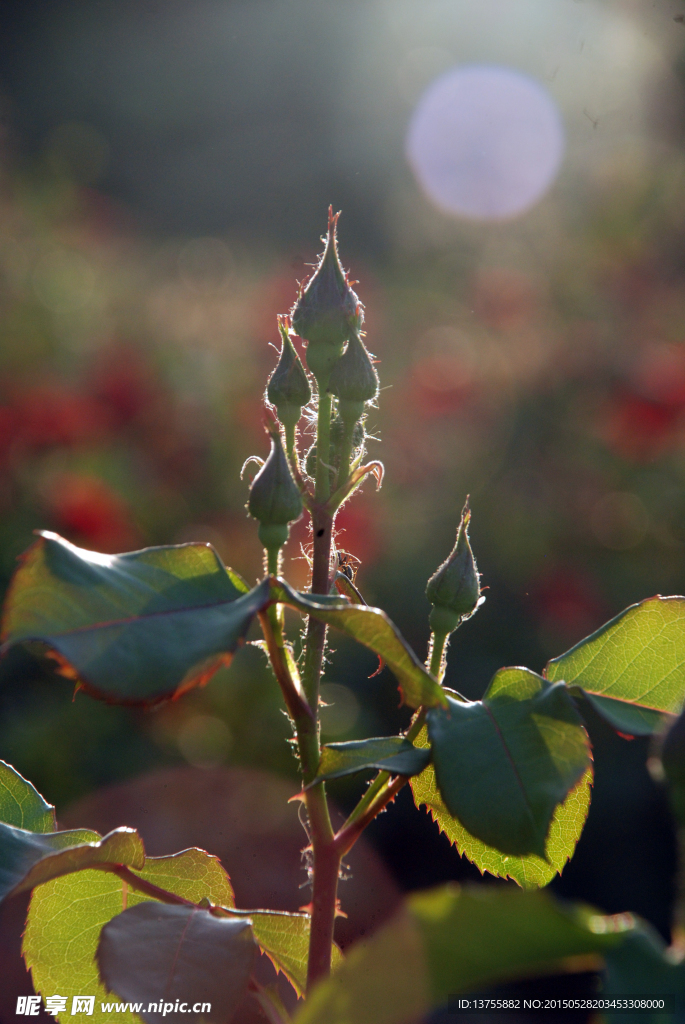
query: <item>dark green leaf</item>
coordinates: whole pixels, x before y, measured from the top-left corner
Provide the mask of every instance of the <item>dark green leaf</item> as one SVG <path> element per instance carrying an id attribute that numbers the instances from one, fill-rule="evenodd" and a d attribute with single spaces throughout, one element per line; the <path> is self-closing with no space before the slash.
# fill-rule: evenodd
<path id="1" fill-rule="evenodd" d="M 434 678 L 429 674 L 393 624 L 382 610 L 360 605 L 353 605 L 343 599 L 308 595 L 296 592 L 280 579 L 278 584 L 272 585 L 272 598 L 330 625 L 368 647 L 382 658 L 397 678 L 405 702 L 412 707 L 436 707 L 445 705 L 444 691 Z"/>
<path id="2" fill-rule="evenodd" d="M 22 776 L 11 766 L 0 760 L 0 822 L 36 833 L 49 833 L 55 831 L 55 820 L 54 807 L 45 801 L 32 784 Z"/>
<path id="3" fill-rule="evenodd" d="M 680 713 L 685 697 L 685 598 L 656 596 L 629 607 L 590 636 L 547 664 L 544 674 L 551 681 L 564 680 L 569 686 L 575 684 L 583 689 L 589 697 L 598 696 L 637 705 L 641 715 L 620 709 L 614 704 L 592 701 L 597 710 L 621 731 L 637 735 L 660 728 L 662 719 L 650 712 Z"/>
<path id="4" fill-rule="evenodd" d="M 592 772 L 590 768 L 555 811 L 546 841 L 544 859 L 534 854 L 518 857 L 503 853 L 473 836 L 447 809 L 436 786 L 434 765 L 429 765 L 421 774 L 412 778 L 410 782 L 416 806 L 425 805 L 437 825 L 461 854 L 474 863 L 482 873 L 487 872 L 497 877 L 511 878 L 524 888 L 533 889 L 547 885 L 557 873 L 561 873 L 567 862 L 572 857 L 586 821 L 590 803 Z M 415 741 L 418 746 L 429 746 L 426 728 Z"/>
<path id="5" fill-rule="evenodd" d="M 437 784 L 448 811 L 462 822 L 468 831 L 488 845 L 508 854 L 545 856 L 545 844 L 555 809 L 582 777 L 590 763 L 588 740 L 577 711 L 564 684 L 551 684 L 525 668 L 500 669 L 491 682 L 482 702 L 466 703 L 449 698 L 448 710 L 430 709 L 427 720 Z"/>
<path id="6" fill-rule="evenodd" d="M 263 606 L 268 594 L 267 580 L 249 593 L 237 575 L 226 568 L 210 545 L 194 544 L 152 548 L 120 555 L 105 555 L 80 549 L 54 534 L 43 534 L 24 556 L 10 588 L 5 609 L 2 638 L 6 644 L 38 640 L 53 649 L 64 674 L 77 678 L 92 695 L 117 703 L 147 704 L 167 698 L 205 682 L 221 664 L 228 664 L 235 649 L 242 642 L 256 612 Z"/>
<path id="7" fill-rule="evenodd" d="M 0 899 L 33 888 L 61 875 L 84 870 L 96 864 L 123 864 L 142 869 L 145 859 L 143 845 L 136 831 L 125 828 L 116 829 L 101 839 L 98 835 L 87 830 L 76 830 L 43 834 L 30 832 L 0 822 Z"/>
<path id="8" fill-rule="evenodd" d="M 430 761 L 430 750 L 414 747 L 411 742 L 400 736 L 393 736 L 326 744 L 323 748 L 317 778 L 311 785 L 355 773 L 365 769 L 375 769 L 387 771 L 399 775 L 413 776 L 422 771 Z"/>
<path id="9" fill-rule="evenodd" d="M 123 1001 L 142 1002 L 145 1008 L 139 1015 L 149 1024 L 162 1024 L 166 1014 L 173 1011 L 176 999 L 184 1003 L 184 1019 L 194 1023 L 204 1020 L 213 1024 L 229 1024 L 245 994 L 257 951 L 249 919 L 217 916 L 207 910 L 145 902 L 116 915 L 102 930 L 96 956 L 102 983 Z M 188 1012 L 197 1003 L 212 1007 L 198 1013 Z M 156 1005 L 159 1009 L 150 1011 L 150 1004 Z"/>
<path id="10" fill-rule="evenodd" d="M 607 1019 L 626 1024 L 668 1024 L 675 1020 L 682 1021 L 685 1004 L 685 964 L 667 959 L 665 944 L 659 935 L 643 921 L 640 928 L 628 935 L 620 945 L 607 951 L 605 955 L 607 971 L 602 993 L 608 997 L 612 995 L 649 997 L 653 996 L 674 995 L 676 1003 L 676 1015 L 662 1012 L 606 1013 Z"/>
<path id="11" fill-rule="evenodd" d="M 665 713 L 623 701 L 590 693 L 579 687 L 573 686 L 570 691 L 574 696 L 576 692 L 588 702 L 602 718 L 623 735 L 635 736 L 650 735 L 662 731 L 666 720 L 673 718 Z"/>
<path id="12" fill-rule="evenodd" d="M 563 908 L 546 893 L 503 888 L 446 886 L 410 896 L 404 908 L 371 938 L 352 947 L 338 972 L 315 989 L 295 1019 L 295 1024 L 409 1024 L 447 1001 L 447 997 L 523 975 L 553 973 L 563 968 L 567 958 L 610 950 L 635 928 L 631 915 L 607 918 L 586 908 Z"/>
<path id="13" fill-rule="evenodd" d="M 138 892 L 114 874 L 97 870 L 86 870 L 55 879 L 35 889 L 32 893 L 23 945 L 23 952 L 37 991 L 45 996 L 57 993 L 71 997 L 80 994 L 94 994 L 96 999 L 93 1024 L 105 1024 L 111 1020 L 111 1014 L 101 1012 L 100 1004 L 111 1000 L 99 979 L 95 955 L 101 927 L 123 910 L 150 900 L 149 896 Z M 134 872 L 150 882 L 195 902 L 205 899 L 229 907 L 233 906 L 232 891 L 228 877 L 216 858 L 200 850 L 191 849 L 168 857 L 148 858 L 143 870 Z M 120 1024 L 131 1024 L 139 1019 L 128 1012 L 115 1015 Z"/>

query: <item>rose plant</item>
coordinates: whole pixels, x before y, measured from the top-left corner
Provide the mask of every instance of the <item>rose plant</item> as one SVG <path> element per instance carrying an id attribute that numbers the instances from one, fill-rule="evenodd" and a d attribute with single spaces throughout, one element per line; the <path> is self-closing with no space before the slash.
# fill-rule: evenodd
<path id="1" fill-rule="evenodd" d="M 206 544 L 191 543 L 110 555 L 80 549 L 57 535 L 44 532 L 22 557 L 7 596 L 2 627 L 5 649 L 14 644 L 38 645 L 63 674 L 97 700 L 150 707 L 204 684 L 245 643 L 257 643 L 267 654 L 293 729 L 293 748 L 300 765 L 311 901 L 301 913 L 238 907 L 229 877 L 212 854 L 195 848 L 164 857 L 147 857 L 138 832 L 123 826 L 104 836 L 85 830 L 56 831 L 53 807 L 9 765 L 0 765 L 0 898 L 32 891 L 22 949 L 38 994 L 96 995 L 93 1019 L 160 1021 L 198 1004 L 177 1019 L 228 1022 L 248 992 L 273 1024 L 292 1020 L 275 987 L 262 986 L 252 974 L 257 955 L 264 952 L 304 1000 L 295 1011 L 295 1024 L 400 1024 L 420 1019 L 451 996 L 520 976 L 550 973 L 587 960 L 604 969 L 606 991 L 685 993 L 685 973 L 646 925 L 628 914 L 609 917 L 586 907 L 560 905 L 542 890 L 571 858 L 588 813 L 593 760 L 581 713 L 587 704 L 623 735 L 659 734 L 673 722 L 685 700 L 685 598 L 656 596 L 632 606 L 537 673 L 525 667 L 501 668 L 479 702 L 442 686 L 449 640 L 484 601 L 468 533 L 471 510 L 464 504 L 453 550 L 428 582 L 431 641 L 424 665 L 382 610 L 367 606 L 356 584 L 353 554 L 336 551 L 336 514 L 370 476 L 381 487 L 384 466 L 366 456 L 366 418 L 379 393 L 378 375 L 365 343 L 362 305 L 338 259 L 337 218 L 330 213 L 324 253 L 288 316 L 279 318 L 280 357 L 265 390 L 265 422 L 271 450 L 251 482 L 248 506 L 265 552 L 265 577 L 252 589 Z M 483 888 L 442 887 L 411 895 L 393 919 L 343 957 L 333 941 L 342 860 L 368 825 L 406 784 L 460 853 L 507 885 Z M 337 630 L 369 648 L 397 679 L 401 701 L 414 710 L 410 726 L 401 734 L 321 745 L 319 693 L 329 630 Z M 292 524 L 304 513 L 311 521 L 308 592 L 296 592 L 283 577 L 283 550 Z M 372 780 L 340 829 L 333 828 L 325 782 L 356 773 L 373 773 Z M 684 772 L 678 725 L 671 732 L 663 762 L 673 782 L 676 811 Z M 303 635 L 291 636 L 285 626 L 286 607 L 304 618 Z M 111 994 L 140 1008 L 111 1011 Z M 247 639 L 254 622 L 262 629 L 260 640 Z M 306 368 L 292 339 L 304 342 Z"/>

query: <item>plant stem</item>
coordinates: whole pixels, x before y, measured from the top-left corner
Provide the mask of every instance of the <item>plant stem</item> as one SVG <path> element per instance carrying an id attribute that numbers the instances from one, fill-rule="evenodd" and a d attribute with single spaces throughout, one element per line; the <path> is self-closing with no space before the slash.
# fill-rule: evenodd
<path id="1" fill-rule="evenodd" d="M 381 771 L 372 782 L 343 825 L 336 835 L 336 843 L 341 847 L 341 856 L 345 855 L 365 828 L 395 796 L 408 780 L 407 776 L 397 776 L 391 783 L 392 775 L 386 771 Z M 420 732 L 425 722 L 426 710 L 420 708 L 405 735 L 406 740 L 412 741 Z"/>
<path id="2" fill-rule="evenodd" d="M 289 714 L 295 725 L 297 734 L 315 725 L 315 716 L 305 697 L 301 686 L 291 673 L 280 621 L 275 606 L 271 606 L 265 611 L 259 612 L 258 616 L 267 645 L 270 660 L 277 680 L 281 688 Z"/>
<path id="3" fill-rule="evenodd" d="M 348 852 L 363 830 L 397 794 L 409 779 L 405 776 L 393 777 L 390 772 L 381 771 L 375 778 L 336 835 L 336 842 L 340 847 L 343 855 Z M 430 642 L 429 671 L 441 682 L 444 675 L 446 665 L 445 656 L 447 633 L 432 633 Z M 425 724 L 426 708 L 420 708 L 404 736 L 409 741 L 415 740 Z"/>
<path id="4" fill-rule="evenodd" d="M 297 462 L 297 457 L 295 448 L 296 424 L 284 424 L 285 442 L 286 453 L 291 462 Z"/>
<path id="5" fill-rule="evenodd" d="M 341 856 L 336 846 L 328 808 L 324 783 L 306 791 L 305 800 L 308 814 L 313 862 L 312 867 L 313 885 L 308 972 L 308 990 L 315 981 L 329 974 L 337 896 L 337 888 Z M 303 689 L 310 708 L 314 711 L 315 721 L 302 730 L 296 729 L 302 770 L 305 786 L 315 777 L 320 759 L 320 746 L 318 708 L 320 678 L 322 669 L 326 635 L 326 625 L 310 616 L 308 623 L 303 671 Z M 317 505 L 312 512 L 313 544 L 312 593 L 327 594 L 330 587 L 330 557 L 334 517 Z"/>
<path id="6" fill-rule="evenodd" d="M 341 857 L 336 845 L 324 785 L 320 784 L 305 792 L 304 798 L 308 814 L 312 859 L 312 894 L 307 986 L 309 990 L 315 982 L 329 974 L 337 899 L 337 888 Z M 319 381 L 319 398 L 317 436 L 316 501 L 311 510 L 313 542 L 311 594 L 328 594 L 330 587 L 330 560 L 335 512 L 323 508 L 330 491 L 330 427 L 332 400 L 323 381 Z M 313 720 L 295 723 L 303 779 L 306 786 L 316 775 L 320 759 L 320 744 L 318 708 L 320 679 L 322 670 L 326 637 L 326 625 L 310 616 L 308 620 L 302 678 L 305 697 L 314 714 Z"/>
<path id="7" fill-rule="evenodd" d="M 269 575 L 278 576 L 280 568 L 281 554 L 280 549 L 272 548 L 267 551 L 267 571 Z"/>
<path id="8" fill-rule="evenodd" d="M 353 438 L 356 425 L 355 421 L 349 422 L 345 421 L 343 437 L 341 442 L 339 468 L 337 476 L 336 487 L 339 488 L 346 482 L 350 474 L 350 466 L 353 449 Z"/>
<path id="9" fill-rule="evenodd" d="M 446 665 L 445 651 L 448 634 L 446 633 L 434 633 L 431 635 L 430 650 L 430 657 L 429 670 L 440 683 L 444 677 Z"/>
<path id="10" fill-rule="evenodd" d="M 332 396 L 326 389 L 327 382 L 321 381 L 319 385 L 317 431 L 317 455 L 315 493 L 317 501 L 322 502 L 326 500 L 330 493 L 330 428 L 332 404 Z"/>

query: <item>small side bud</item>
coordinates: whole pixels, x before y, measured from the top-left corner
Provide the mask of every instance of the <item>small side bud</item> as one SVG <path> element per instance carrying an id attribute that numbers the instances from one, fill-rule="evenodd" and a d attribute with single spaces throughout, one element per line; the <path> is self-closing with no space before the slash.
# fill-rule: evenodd
<path id="1" fill-rule="evenodd" d="M 293 345 L 284 322 L 279 320 L 279 329 L 282 340 L 282 348 L 279 361 L 269 380 L 267 387 L 267 396 L 270 403 L 275 406 L 281 423 L 288 429 L 293 429 L 300 420 L 302 407 L 311 400 L 311 389 L 305 371 Z"/>
<path id="2" fill-rule="evenodd" d="M 432 633 L 449 634 L 458 627 L 463 619 L 471 616 L 482 602 L 478 571 L 468 537 L 468 526 L 471 515 L 467 498 L 462 513 L 454 548 L 447 559 L 430 579 L 427 584 L 426 595 L 433 606 L 429 620 Z"/>
<path id="3" fill-rule="evenodd" d="M 269 551 L 277 550 L 285 544 L 289 531 L 289 524 L 299 518 L 303 508 L 301 494 L 291 474 L 282 445 L 280 433 L 276 431 L 271 434 L 271 452 L 263 466 L 252 482 L 248 504 L 248 509 L 251 516 L 259 521 L 259 537 L 264 547 Z"/>
<path id="4" fill-rule="evenodd" d="M 338 408 L 341 418 L 347 422 L 354 422 L 360 419 L 363 414 L 365 403 L 373 400 L 377 397 L 379 386 L 378 376 L 360 336 L 356 333 L 350 337 L 347 348 L 341 358 L 334 366 L 329 379 L 328 390 L 339 398 Z"/>
<path id="5" fill-rule="evenodd" d="M 363 318 L 363 307 L 349 283 L 338 258 L 336 229 L 339 214 L 334 215 L 329 207 L 329 221 L 324 252 L 316 269 L 300 294 L 291 313 L 291 320 L 294 331 L 308 342 L 307 363 L 310 370 L 320 384 L 327 379 L 333 367 L 342 354 L 344 344 L 352 334 L 360 329 Z"/>

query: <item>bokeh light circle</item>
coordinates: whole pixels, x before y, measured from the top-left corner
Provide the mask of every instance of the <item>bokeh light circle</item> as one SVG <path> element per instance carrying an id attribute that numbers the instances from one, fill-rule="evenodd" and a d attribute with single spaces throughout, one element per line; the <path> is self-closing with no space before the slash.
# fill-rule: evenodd
<path id="1" fill-rule="evenodd" d="M 556 177 L 564 151 L 564 131 L 556 104 L 546 90 L 534 80 L 516 71 L 502 67 L 474 65 L 451 69 L 432 83 L 421 97 L 409 126 L 406 139 L 406 156 L 418 182 L 429 199 L 443 211 L 479 220 L 507 219 L 523 213 L 542 197 Z"/>

